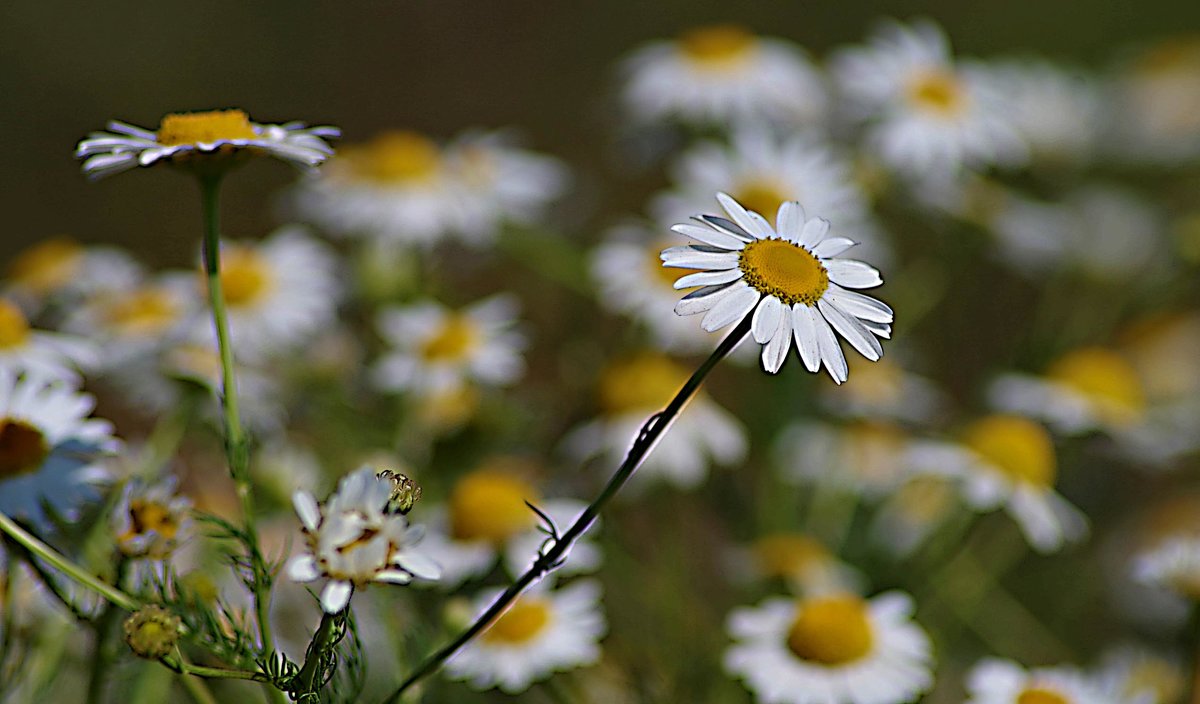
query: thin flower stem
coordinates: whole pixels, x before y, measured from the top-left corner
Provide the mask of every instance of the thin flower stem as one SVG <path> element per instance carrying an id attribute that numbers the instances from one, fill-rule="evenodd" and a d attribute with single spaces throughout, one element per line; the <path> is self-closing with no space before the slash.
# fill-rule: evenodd
<path id="1" fill-rule="evenodd" d="M 486 611 L 452 641 L 425 660 L 382 704 L 396 703 L 406 691 L 422 679 L 436 671 L 463 646 L 478 635 L 505 612 L 525 590 L 564 562 L 572 546 L 594 523 L 600 511 L 620 490 L 637 470 L 697 391 L 716 364 L 729 354 L 746 335 L 751 328 L 751 316 L 747 315 L 724 339 L 709 357 L 692 375 L 665 408 L 647 420 L 622 463 L 599 494 L 559 539 L 550 547 L 539 555 L 533 566 L 512 583 Z"/>
<path id="2" fill-rule="evenodd" d="M 269 579 L 259 551 L 252 488 L 248 472 L 249 462 L 249 447 L 240 418 L 234 360 L 225 301 L 220 273 L 220 242 L 219 207 L 220 175 L 201 175 L 200 180 L 204 226 L 203 256 L 209 297 L 217 341 L 222 373 L 221 405 L 223 410 L 226 452 L 230 471 L 241 505 L 250 554 L 255 606 L 263 653 L 270 654 L 273 650 L 273 641 L 269 622 L 270 588 Z"/>
<path id="3" fill-rule="evenodd" d="M 297 697 L 309 694 L 316 694 L 323 684 L 322 677 L 326 665 L 330 660 L 330 654 L 344 635 L 344 630 L 341 626 L 345 619 L 348 610 L 344 609 L 334 615 L 323 611 L 321 621 L 307 649 L 305 660 L 294 680 L 297 684 L 292 690 L 292 694 Z"/>
<path id="4" fill-rule="evenodd" d="M 210 667 L 191 664 L 182 658 L 182 654 L 177 650 L 177 657 L 166 656 L 160 659 L 161 663 L 171 670 L 182 675 L 186 675 L 208 679 L 234 679 L 261 682 L 268 682 L 269 678 L 266 674 L 254 671 Z"/>
<path id="5" fill-rule="evenodd" d="M 111 641 L 120 620 L 120 611 L 113 604 L 104 604 L 98 618 L 93 624 L 95 639 L 91 674 L 88 687 L 87 700 L 90 704 L 98 704 L 104 701 L 104 695 L 107 671 L 114 658 Z M 115 572 L 114 585 L 119 588 L 124 579 L 129 562 L 122 556 L 118 561 Z"/>

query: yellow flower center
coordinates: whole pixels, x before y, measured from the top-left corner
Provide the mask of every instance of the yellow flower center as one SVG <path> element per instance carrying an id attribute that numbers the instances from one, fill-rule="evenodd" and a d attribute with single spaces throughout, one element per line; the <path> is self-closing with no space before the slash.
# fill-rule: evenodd
<path id="1" fill-rule="evenodd" d="M 1133 367 L 1123 358 L 1115 352 L 1100 348 L 1086 348 L 1071 352 L 1052 364 L 1047 373 L 1048 377 L 1073 389 L 1087 397 L 1097 406 L 1100 414 L 1106 420 L 1117 424 L 1126 425 L 1139 419 L 1145 407 L 1143 388 Z"/>
<path id="2" fill-rule="evenodd" d="M 874 639 L 866 603 L 861 598 L 851 595 L 839 595 L 805 600 L 799 604 L 796 616 L 787 635 L 787 646 L 799 659 L 827 666 L 843 665 L 859 660 L 870 653 Z"/>
<path id="3" fill-rule="evenodd" d="M 907 94 L 909 99 L 917 108 L 942 117 L 949 117 L 959 114 L 966 106 L 966 96 L 964 88 L 958 77 L 951 71 L 940 69 L 935 69 L 921 72 L 909 82 Z"/>
<path id="4" fill-rule="evenodd" d="M 825 268 L 816 257 L 803 247 L 781 239 L 765 239 L 747 244 L 740 254 L 739 263 L 745 282 L 765 295 L 772 295 L 788 306 L 798 303 L 814 306 L 829 286 L 829 277 Z"/>
<path id="5" fill-rule="evenodd" d="M 50 451 L 50 447 L 43 433 L 37 428 L 22 420 L 7 418 L 0 418 L 0 481 L 20 475 L 34 472 L 40 468 Z"/>
<path id="6" fill-rule="evenodd" d="M 426 362 L 456 362 L 464 360 L 477 346 L 481 336 L 477 325 L 469 316 L 458 314 L 451 314 L 444 320 L 441 328 L 420 346 L 420 355 Z"/>
<path id="7" fill-rule="evenodd" d="M 495 621 L 482 635 L 483 640 L 493 644 L 508 645 L 520 645 L 537 637 L 551 622 L 551 611 L 549 603 L 545 600 L 529 596 L 525 596 L 515 603 Z"/>
<path id="8" fill-rule="evenodd" d="M 353 174 L 361 178 L 382 183 L 392 183 L 409 184 L 427 181 L 436 175 L 441 165 L 441 154 L 438 145 L 424 135 L 408 131 L 392 131 L 380 135 L 367 145 L 345 149 L 342 158 Z"/>
<path id="9" fill-rule="evenodd" d="M 734 25 L 717 25 L 692 29 L 680 37 L 679 44 L 685 57 L 696 64 L 709 68 L 721 68 L 738 63 L 750 55 L 755 45 L 755 37 L 744 28 Z"/>
<path id="10" fill-rule="evenodd" d="M 180 311 L 174 299 L 164 287 L 146 287 L 117 295 L 105 303 L 102 316 L 107 324 L 126 334 L 152 334 L 166 329 L 175 322 Z"/>
<path id="11" fill-rule="evenodd" d="M 606 414 L 614 416 L 657 409 L 665 405 L 682 386 L 688 377 L 687 371 L 665 356 L 656 354 L 644 354 L 611 365 L 601 376 L 599 387 L 600 406 Z"/>
<path id="12" fill-rule="evenodd" d="M 537 492 L 526 482 L 510 474 L 484 468 L 466 476 L 457 483 L 448 500 L 452 536 L 460 541 L 487 541 L 500 544 L 514 535 L 530 528 L 536 524 L 536 516 L 525 503 L 538 501 Z"/>
<path id="13" fill-rule="evenodd" d="M 154 501 L 138 498 L 130 501 L 129 514 L 131 523 L 127 539 L 151 532 L 155 532 L 169 540 L 175 538 L 178 528 L 178 524 L 168 507 Z"/>
<path id="14" fill-rule="evenodd" d="M 813 567 L 830 562 L 831 556 L 827 549 L 817 540 L 807 535 L 795 533 L 779 533 L 766 536 L 757 540 L 751 549 L 761 570 L 768 577 L 790 577 L 804 572 Z"/>
<path id="15" fill-rule="evenodd" d="M 1016 704 L 1073 704 L 1067 698 L 1056 692 L 1038 687 L 1034 687 L 1022 691 L 1018 696 Z"/>
<path id="16" fill-rule="evenodd" d="M 30 333 L 30 327 L 26 318 L 20 309 L 14 304 L 9 301 L 0 299 L 0 350 L 19 347 L 25 343 Z"/>
<path id="17" fill-rule="evenodd" d="M 210 143 L 240 139 L 254 139 L 256 135 L 249 121 L 248 115 L 244 111 L 235 109 L 181 114 L 169 114 L 162 118 L 157 134 L 157 143 L 168 146 L 203 143 Z"/>
<path id="18" fill-rule="evenodd" d="M 261 254 L 252 248 L 239 246 L 232 246 L 221 252 L 221 283 L 226 302 L 232 307 L 248 306 L 260 301 L 265 294 L 270 290 L 273 283 L 273 275 L 269 264 Z"/>
<path id="19" fill-rule="evenodd" d="M 773 181 L 762 179 L 751 179 L 739 186 L 735 191 L 734 198 L 747 209 L 758 213 L 767 219 L 773 222 L 781 204 L 787 200 L 796 200 L 796 194 L 790 194 Z"/>
<path id="20" fill-rule="evenodd" d="M 18 255 L 8 267 L 8 276 L 14 282 L 40 294 L 56 290 L 71 280 L 78 270 L 82 262 L 84 250 L 79 244 L 67 238 L 54 238 L 30 247 Z"/>
<path id="21" fill-rule="evenodd" d="M 976 452 L 986 461 L 1014 480 L 1042 488 L 1053 487 L 1057 472 L 1055 452 L 1051 437 L 1042 426 L 1026 418 L 1008 415 L 992 415 L 976 421 L 966 429 L 964 436 L 966 445 Z"/>

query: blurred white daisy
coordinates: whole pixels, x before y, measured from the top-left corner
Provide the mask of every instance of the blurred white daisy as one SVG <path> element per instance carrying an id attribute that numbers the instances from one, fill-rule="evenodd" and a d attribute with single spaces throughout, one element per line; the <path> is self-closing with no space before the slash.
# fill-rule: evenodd
<path id="1" fill-rule="evenodd" d="M 122 491 L 121 497 L 110 516 L 110 529 L 118 549 L 127 556 L 162 559 L 170 555 L 185 537 L 189 526 L 192 503 L 188 498 L 177 493 L 175 480 L 171 478 L 154 484 L 148 484 L 136 479 L 129 481 Z"/>
<path id="2" fill-rule="evenodd" d="M 1200 447 L 1200 358 L 1194 352 L 1200 348 L 1200 315 L 1193 312 L 1157 314 L 1135 322 L 1122 332 L 1120 346 L 1123 356 L 1133 364 L 1146 395 L 1147 406 L 1145 422 L 1122 433 L 1118 439 L 1131 456 L 1139 459 L 1138 466 L 1164 466 Z"/>
<path id="3" fill-rule="evenodd" d="M 908 557 L 954 514 L 961 504 L 959 491 L 952 479 L 934 474 L 913 474 L 886 497 L 873 515 L 870 530 L 872 541 L 884 547 L 896 558 Z"/>
<path id="4" fill-rule="evenodd" d="M 1099 684 L 1077 669 L 1070 667 L 1039 668 L 1027 670 L 1016 663 L 1008 660 L 986 659 L 974 666 L 966 676 L 966 685 L 969 697 L 967 704 L 1084 704 L 1123 704 L 1123 699 L 1103 689 Z"/>
<path id="5" fill-rule="evenodd" d="M 741 679 L 763 704 L 900 704 L 914 700 L 933 684 L 933 662 L 929 638 L 912 619 L 913 601 L 902 593 L 890 592 L 868 600 L 847 594 L 793 599 L 771 598 L 755 608 L 735 608 L 728 620 L 728 630 L 737 642 L 724 653 L 724 668 Z"/>
<path id="6" fill-rule="evenodd" d="M 0 369 L 13 375 L 30 374 L 49 379 L 73 381 L 79 378 L 79 370 L 96 364 L 98 353 L 94 345 L 84 338 L 69 334 L 45 331 L 33 328 L 22 309 L 11 300 L 0 298 Z"/>
<path id="7" fill-rule="evenodd" d="M 82 268 L 87 248 L 69 237 L 53 237 L 39 241 L 18 253 L 8 264 L 4 273 L 5 291 L 10 295 L 15 295 L 23 299 L 30 298 L 41 300 L 66 287 Z"/>
<path id="8" fill-rule="evenodd" d="M 729 25 L 693 28 L 674 41 L 657 41 L 635 51 L 624 64 L 625 82 L 622 92 L 623 103 L 636 119 L 650 121 L 677 119 L 684 122 L 723 124 L 767 120 L 788 125 L 817 123 L 823 119 L 828 101 L 826 88 L 821 77 L 798 46 L 784 41 L 758 37 L 741 27 Z"/>
<path id="9" fill-rule="evenodd" d="M 1083 164 L 1095 157 L 1101 144 L 1107 107 L 1098 79 L 1081 71 L 1061 67 L 1043 60 L 1028 59 L 1000 61 L 983 65 L 977 69 L 987 73 L 996 90 L 1005 97 L 1008 115 L 1017 131 L 1028 146 L 1033 160 L 1058 165 Z"/>
<path id="10" fill-rule="evenodd" d="M 842 491 L 870 498 L 879 498 L 890 494 L 907 478 L 904 455 L 910 441 L 906 433 L 894 424 L 878 421 L 860 421 L 839 425 L 810 421 L 802 421 L 788 425 L 779 434 L 775 450 L 776 461 L 785 480 L 801 484 L 820 484 L 837 488 Z"/>
<path id="11" fill-rule="evenodd" d="M 705 314 L 700 327 L 710 332 L 740 321 L 753 312 L 752 336 L 762 346 L 762 366 L 770 373 L 778 372 L 794 343 L 808 371 L 816 372 L 823 363 L 835 382 L 846 381 L 848 368 L 834 329 L 865 357 L 873 361 L 882 357 L 883 349 L 877 337 L 890 338 L 893 312 L 885 303 L 848 289 L 872 288 L 883 283 L 878 271 L 863 262 L 837 257 L 855 244 L 846 237 L 828 237 L 830 222 L 817 216 L 807 220 L 804 209 L 795 201 L 784 202 L 779 209 L 775 229 L 759 213 L 749 212 L 725 193 L 716 196 L 731 220 L 709 215 L 696 217 L 697 224 L 677 224 L 671 229 L 700 243 L 670 248 L 661 253 L 664 266 L 699 270 L 676 281 L 676 289 L 700 287 L 679 301 L 674 310 L 681 315 Z"/>
<path id="12" fill-rule="evenodd" d="M 1134 577 L 1140 582 L 1165 589 L 1193 602 L 1200 601 L 1200 538 L 1189 536 L 1178 536 L 1164 540 L 1157 546 L 1140 554 L 1135 558 L 1133 569 Z"/>
<path id="13" fill-rule="evenodd" d="M 688 379 L 688 371 L 661 353 L 646 352 L 611 364 L 601 374 L 598 388 L 600 417 L 572 430 L 564 441 L 565 449 L 579 458 L 598 456 L 614 467 L 622 461 L 647 418 L 664 407 Z M 705 479 L 710 464 L 731 465 L 741 461 L 747 450 L 746 430 L 738 420 L 700 391 L 692 400 L 686 412 L 677 417 L 670 433 L 663 436 L 638 471 L 638 483 L 660 477 L 680 488 L 694 488 Z"/>
<path id="14" fill-rule="evenodd" d="M 956 66 L 943 31 L 929 20 L 919 20 L 907 25 L 892 20 L 879 26 L 867 47 L 844 49 L 833 57 L 832 68 L 854 117 L 868 123 L 867 141 L 887 166 L 904 173 L 939 179 L 954 175 L 962 167 L 1020 164 L 1026 159 L 1027 149 L 1012 123 L 1005 95 L 992 85 L 986 73 L 970 66 Z"/>
<path id="15" fill-rule="evenodd" d="M 818 539 L 808 534 L 797 532 L 777 532 L 764 535 L 733 554 L 733 563 L 730 573 L 735 576 L 750 576 L 762 579 L 783 579 L 794 594 L 808 596 L 836 593 L 857 592 L 863 580 L 862 575 L 838 558 Z"/>
<path id="16" fill-rule="evenodd" d="M 198 167 L 227 162 L 250 155 L 267 155 L 307 170 L 320 164 L 334 152 L 325 140 L 340 136 L 340 130 L 331 126 L 307 127 L 298 121 L 280 125 L 251 123 L 245 111 L 233 109 L 166 115 L 155 132 L 117 121 L 110 121 L 107 131 L 95 131 L 77 145 L 75 156 L 83 160 L 82 170 L 89 178 L 96 179 L 132 169 L 162 163 Z"/>
<path id="17" fill-rule="evenodd" d="M 19 378 L 8 370 L 0 370 L 0 513 L 30 521 L 40 529 L 46 529 L 44 504 L 55 514 L 69 520 L 76 518 L 81 504 L 100 498 L 97 486 L 109 480 L 111 475 L 100 462 L 101 456 L 116 451 L 120 443 L 112 436 L 112 426 L 108 421 L 88 417 L 95 404 L 94 397 L 79 392 L 64 383 L 35 377 Z"/>
<path id="18" fill-rule="evenodd" d="M 509 694 L 516 694 L 557 671 L 565 671 L 596 662 L 601 654 L 599 643 L 607 628 L 600 606 L 600 585 L 589 580 L 575 582 L 566 587 L 550 589 L 550 580 L 544 580 L 519 598 L 477 638 L 469 643 L 447 661 L 446 670 L 450 678 L 467 681 L 472 688 L 481 690 L 496 687 Z M 490 591 L 477 598 L 476 609 L 481 612 L 491 605 L 500 591 Z"/>
<path id="19" fill-rule="evenodd" d="M 845 385 L 821 388 L 820 401 L 825 408 L 838 415 L 851 418 L 901 421 L 913 423 L 929 422 L 945 405 L 946 399 L 934 382 L 903 367 L 894 360 L 884 359 L 871 363 L 857 357 L 848 358 L 849 378 Z"/>
<path id="20" fill-rule="evenodd" d="M 195 325 L 200 313 L 203 298 L 197 294 L 194 276 L 180 272 L 168 272 L 143 281 L 131 281 L 126 285 L 92 293 L 81 300 L 63 323 L 66 329 L 96 341 L 99 349 L 98 371 L 103 374 L 124 372 L 131 365 L 144 369 L 148 358 L 187 335 L 189 326 Z"/>
<path id="21" fill-rule="evenodd" d="M 524 371 L 522 352 L 526 344 L 525 336 L 515 330 L 519 307 L 517 299 L 510 294 L 498 294 L 455 311 L 433 301 L 383 309 L 377 317 L 377 327 L 391 349 L 372 367 L 372 376 L 377 387 L 387 391 L 410 391 L 423 395 L 434 394 L 459 388 L 470 382 L 491 386 L 506 385 L 516 380 Z"/>
<path id="22" fill-rule="evenodd" d="M 294 581 L 307 582 L 325 577 L 329 580 L 319 596 L 325 613 L 336 613 L 346 608 L 354 589 L 373 581 L 406 585 L 415 578 L 437 580 L 441 570 L 436 562 L 414 547 L 423 534 L 421 527 L 411 526 L 402 514 L 387 512 L 394 485 L 388 478 L 377 476 L 373 468 L 365 465 L 340 479 L 336 492 L 322 505 L 310 494 L 301 490 L 294 494 L 293 503 L 302 524 L 309 552 L 293 558 L 287 565 L 288 576 Z"/>
<path id="23" fill-rule="evenodd" d="M 1166 38 L 1145 48 L 1121 69 L 1113 91 L 1113 135 L 1103 143 L 1118 156 L 1130 161 L 1173 164 L 1200 158 L 1200 40 L 1193 35 Z"/>
<path id="24" fill-rule="evenodd" d="M 965 501 L 973 509 L 983 511 L 1003 508 L 1014 518 L 1029 544 L 1041 553 L 1055 552 L 1068 543 L 1082 539 L 1088 532 L 1087 518 L 1054 490 L 1058 468 L 1053 439 L 1041 425 L 1021 416 L 993 414 L 974 421 L 963 431 L 961 444 L 928 441 L 914 442 L 904 458 L 912 472 L 953 478 L 960 482 Z"/>
<path id="25" fill-rule="evenodd" d="M 1182 701 L 1188 682 L 1185 672 L 1178 658 L 1156 652 L 1141 646 L 1126 644 L 1108 650 L 1103 657 L 1095 677 L 1105 691 L 1111 693 L 1119 699 L 1137 704 L 1177 704 Z"/>

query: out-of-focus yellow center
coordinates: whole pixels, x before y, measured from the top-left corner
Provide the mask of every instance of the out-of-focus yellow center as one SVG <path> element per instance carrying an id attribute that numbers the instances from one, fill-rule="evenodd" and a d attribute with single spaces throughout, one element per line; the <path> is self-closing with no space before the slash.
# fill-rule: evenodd
<path id="1" fill-rule="evenodd" d="M 536 502 L 539 497 L 534 488 L 524 481 L 510 474 L 484 468 L 466 476 L 457 483 L 448 500 L 451 529 L 454 538 L 463 541 L 488 541 L 494 543 L 501 543 L 518 533 L 525 531 L 536 524 L 536 516 L 524 502 Z"/>
<path id="2" fill-rule="evenodd" d="M 859 660 L 870 653 L 874 640 L 867 605 L 861 598 L 851 595 L 836 595 L 805 600 L 799 604 L 796 616 L 787 634 L 787 646 L 795 656 L 803 660 L 827 666 L 839 666 Z"/>
<path id="3" fill-rule="evenodd" d="M 999 414 L 985 417 L 973 423 L 966 430 L 964 436 L 965 443 L 985 460 L 1013 480 L 1042 488 L 1053 487 L 1057 472 L 1055 452 L 1051 437 L 1041 425 L 1023 417 Z"/>
<path id="4" fill-rule="evenodd" d="M 1126 425 L 1136 421 L 1141 417 L 1145 407 L 1143 387 L 1132 365 L 1117 353 L 1103 348 L 1084 348 L 1065 355 L 1050 366 L 1047 375 L 1050 379 L 1065 385 L 1089 398 L 1097 407 L 1099 413 L 1105 420 L 1115 424 Z"/>
<path id="5" fill-rule="evenodd" d="M 750 55 L 755 45 L 755 36 L 740 26 L 726 24 L 695 28 L 686 32 L 680 37 L 679 44 L 685 57 L 697 64 L 709 68 L 726 67 L 741 61 Z"/>
<path id="6" fill-rule="evenodd" d="M 477 347 L 481 336 L 477 324 L 468 316 L 460 314 L 450 314 L 444 320 L 440 329 L 420 346 L 420 355 L 426 362 L 461 362 Z"/>
<path id="7" fill-rule="evenodd" d="M 8 300 L 0 299 L 0 350 L 19 347 L 27 341 L 30 333 L 30 327 L 28 321 L 22 311 L 14 304 Z"/>
<path id="8" fill-rule="evenodd" d="M 551 622 L 551 608 L 546 600 L 535 597 L 525 596 L 515 603 L 495 621 L 482 635 L 483 640 L 493 644 L 518 645 L 525 643 L 537 637 Z"/>
<path id="9" fill-rule="evenodd" d="M 1166 703 L 1181 701 L 1186 687 L 1186 681 L 1180 670 L 1171 662 L 1156 656 L 1147 656 L 1134 662 L 1125 680 L 1123 691 L 1119 693 L 1132 700 L 1148 692 L 1154 693 L 1150 701 Z"/>
<path id="10" fill-rule="evenodd" d="M 1075 704 L 1060 694 L 1056 692 L 1038 687 L 1034 687 L 1021 692 L 1017 699 L 1016 704 Z"/>
<path id="11" fill-rule="evenodd" d="M 965 108 L 967 100 L 964 87 L 958 77 L 952 71 L 941 69 L 934 69 L 919 73 L 910 80 L 907 89 L 908 98 L 918 109 L 944 117 L 951 117 L 960 113 Z"/>
<path id="12" fill-rule="evenodd" d="M 382 134 L 366 145 L 343 150 L 342 161 L 348 165 L 352 173 L 361 178 L 382 183 L 411 184 L 429 180 L 437 174 L 441 165 L 441 152 L 437 144 L 426 136 L 410 131 L 390 131 Z"/>
<path id="13" fill-rule="evenodd" d="M 895 504 L 906 519 L 923 524 L 934 520 L 943 515 L 945 511 L 952 507 L 957 494 L 951 484 L 946 480 L 930 476 L 922 476 L 909 480 L 894 496 Z"/>
<path id="14" fill-rule="evenodd" d="M 750 179 L 738 186 L 733 194 L 734 198 L 747 209 L 758 213 L 769 221 L 774 222 L 776 215 L 781 204 L 787 200 L 796 200 L 799 194 L 789 193 L 777 183 L 768 179 Z"/>
<path id="15" fill-rule="evenodd" d="M 8 267 L 8 277 L 14 282 L 38 294 L 43 294 L 56 290 L 70 281 L 80 268 L 84 254 L 84 248 L 76 242 L 67 238 L 54 238 L 39 243 L 21 252 Z"/>
<path id="16" fill-rule="evenodd" d="M 1174 37 L 1158 42 L 1142 54 L 1135 63 L 1134 70 L 1139 73 L 1152 76 L 1177 72 L 1191 71 L 1200 65 L 1200 35 Z"/>
<path id="17" fill-rule="evenodd" d="M 765 295 L 772 295 L 788 306 L 798 303 L 814 306 L 829 285 L 828 272 L 816 257 L 803 247 L 781 239 L 757 240 L 746 245 L 739 255 L 739 266 L 743 272 L 743 278 L 751 286 Z"/>
<path id="18" fill-rule="evenodd" d="M 162 118 L 157 134 L 158 143 L 167 146 L 171 146 L 243 139 L 254 139 L 256 135 L 249 121 L 248 115 L 244 111 L 235 109 L 181 114 L 168 114 Z"/>
<path id="19" fill-rule="evenodd" d="M 154 532 L 169 540 L 175 537 L 178 529 L 178 525 L 174 516 L 168 507 L 154 501 L 140 498 L 131 500 L 129 505 L 130 527 L 128 537 L 133 537 L 151 532 Z"/>
<path id="20" fill-rule="evenodd" d="M 262 297 L 271 289 L 273 282 L 273 274 L 267 260 L 255 249 L 243 246 L 230 246 L 221 252 L 221 283 L 226 302 L 232 307 L 249 306 L 261 301 Z"/>
<path id="21" fill-rule="evenodd" d="M 445 430 L 460 426 L 474 416 L 480 405 L 480 394 L 477 388 L 468 384 L 462 384 L 445 391 L 442 391 L 416 401 L 418 416 L 422 423 L 435 430 Z"/>
<path id="22" fill-rule="evenodd" d="M 34 472 L 40 468 L 50 451 L 49 444 L 41 431 L 23 420 L 7 418 L 0 418 L 0 481 L 20 475 Z"/>
<path id="23" fill-rule="evenodd" d="M 600 406 L 607 415 L 616 416 L 657 409 L 667 404 L 688 378 L 687 371 L 665 356 L 657 354 L 643 354 L 632 358 L 612 364 L 602 374 L 599 385 Z"/>
<path id="24" fill-rule="evenodd" d="M 802 573 L 815 566 L 820 566 L 829 562 L 831 558 L 829 551 L 817 540 L 807 535 L 796 533 L 778 533 L 765 536 L 754 543 L 751 550 L 763 574 L 770 577 L 790 577 Z"/>
<path id="25" fill-rule="evenodd" d="M 180 310 L 174 298 L 166 288 L 150 286 L 114 295 L 103 305 L 102 318 L 106 324 L 126 334 L 142 335 L 151 334 L 164 330 L 176 322 Z"/>

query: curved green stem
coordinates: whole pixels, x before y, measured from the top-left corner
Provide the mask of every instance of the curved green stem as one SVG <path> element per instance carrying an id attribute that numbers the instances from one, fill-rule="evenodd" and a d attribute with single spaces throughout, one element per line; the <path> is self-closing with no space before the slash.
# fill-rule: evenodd
<path id="1" fill-rule="evenodd" d="M 594 523 L 600 511 L 620 490 L 632 476 L 698 390 L 704 380 L 717 363 L 731 352 L 750 330 L 751 316 L 747 315 L 726 337 L 709 357 L 692 375 L 665 408 L 647 420 L 622 463 L 600 493 L 567 530 L 544 552 L 540 554 L 533 566 L 512 583 L 486 611 L 452 641 L 425 660 L 383 703 L 388 704 L 398 701 L 405 692 L 419 681 L 439 669 L 443 663 L 500 617 L 527 588 L 563 563 L 571 547 Z"/>

